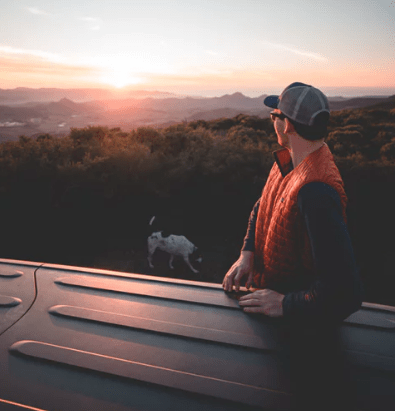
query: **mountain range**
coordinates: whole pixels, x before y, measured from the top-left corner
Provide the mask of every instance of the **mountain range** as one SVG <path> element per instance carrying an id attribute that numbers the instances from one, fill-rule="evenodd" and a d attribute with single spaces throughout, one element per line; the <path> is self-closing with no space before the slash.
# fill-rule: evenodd
<path id="1" fill-rule="evenodd" d="M 101 89 L 38 89 L 18 88 L 11 90 L 0 90 L 0 141 L 15 140 L 21 135 L 34 136 L 43 133 L 58 135 L 68 134 L 71 127 L 85 127 L 91 125 L 102 125 L 112 127 L 120 127 L 126 130 L 142 126 L 154 126 L 161 127 L 184 121 L 203 120 L 210 120 L 226 117 L 233 117 L 239 114 L 255 115 L 264 118 L 269 116 L 270 109 L 262 104 L 266 95 L 253 98 L 248 97 L 239 92 L 211 98 L 182 96 L 156 91 L 127 91 L 117 92 Z M 388 97 L 371 97 L 345 98 L 340 96 L 329 98 L 331 110 L 337 110 L 359 108 L 387 101 Z"/>

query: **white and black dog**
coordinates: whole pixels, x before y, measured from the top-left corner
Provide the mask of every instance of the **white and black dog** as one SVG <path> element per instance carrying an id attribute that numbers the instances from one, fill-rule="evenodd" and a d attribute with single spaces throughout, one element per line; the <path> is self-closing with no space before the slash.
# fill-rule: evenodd
<path id="1" fill-rule="evenodd" d="M 169 267 L 174 270 L 173 263 L 174 257 L 181 256 L 194 273 L 200 272 L 191 265 L 190 258 L 193 255 L 197 255 L 198 249 L 195 245 L 188 240 L 185 236 L 176 235 L 162 236 L 163 231 L 156 231 L 149 236 L 147 241 L 148 245 L 148 261 L 150 268 L 154 268 L 152 261 L 153 255 L 157 248 L 170 254 Z M 151 218 L 149 225 L 152 226 L 155 216 Z M 201 262 L 202 258 L 198 256 L 195 261 Z"/>

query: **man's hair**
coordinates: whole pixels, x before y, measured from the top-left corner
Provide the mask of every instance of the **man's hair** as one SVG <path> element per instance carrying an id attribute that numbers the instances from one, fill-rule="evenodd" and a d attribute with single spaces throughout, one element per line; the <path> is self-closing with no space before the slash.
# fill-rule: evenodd
<path id="1" fill-rule="evenodd" d="M 324 111 L 316 115 L 313 125 L 311 126 L 299 123 L 291 119 L 287 118 L 294 127 L 297 134 L 303 138 L 310 141 L 319 140 L 326 137 L 327 133 L 327 128 L 329 121 L 330 113 Z"/>

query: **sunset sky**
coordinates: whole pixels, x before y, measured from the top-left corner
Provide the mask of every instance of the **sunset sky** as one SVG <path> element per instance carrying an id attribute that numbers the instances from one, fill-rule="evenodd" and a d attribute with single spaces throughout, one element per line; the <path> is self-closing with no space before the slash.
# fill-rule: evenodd
<path id="1" fill-rule="evenodd" d="M 395 1 L 387 0 L 296 0 L 285 1 L 247 0 L 82 0 L 0 0 L 0 88 L 33 87 L 77 88 L 82 87 L 130 87 L 134 89 L 167 91 L 183 94 L 211 96 L 240 91 L 252 97 L 267 93 L 278 93 L 292 81 L 302 81 L 321 88 L 330 95 L 395 95 Z"/>

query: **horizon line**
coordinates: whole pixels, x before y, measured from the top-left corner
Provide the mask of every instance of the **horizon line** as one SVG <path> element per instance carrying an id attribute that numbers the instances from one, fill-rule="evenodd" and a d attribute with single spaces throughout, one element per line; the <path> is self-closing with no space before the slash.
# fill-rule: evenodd
<path id="1" fill-rule="evenodd" d="M 209 98 L 222 97 L 228 95 L 240 94 L 249 98 L 258 98 L 262 96 L 273 94 L 279 95 L 281 91 L 277 93 L 271 92 L 272 93 L 264 92 L 260 93 L 256 91 L 248 93 L 246 90 L 242 91 L 209 90 L 198 90 L 190 92 L 163 91 L 161 90 L 138 89 L 126 86 L 121 88 L 106 86 L 102 87 L 98 86 L 72 87 L 35 87 L 19 86 L 12 88 L 4 88 L 0 87 L 0 91 L 6 91 L 10 92 L 23 89 L 28 90 L 41 91 L 51 90 L 64 91 L 93 90 L 109 92 L 116 95 L 140 93 L 155 94 L 167 94 L 172 96 L 185 98 L 189 97 L 204 98 Z M 320 89 L 329 97 L 333 97 L 355 98 L 362 97 L 390 97 L 395 95 L 395 86 L 391 87 L 335 86 L 327 86 Z M 358 91 L 361 93 L 365 92 L 366 94 L 353 94 Z M 277 87 L 270 86 L 271 91 Z M 251 94 L 255 94 L 255 97 L 251 97 Z M 350 96 L 350 91 L 353 92 Z M 388 92 L 383 94 L 386 90 Z"/>

